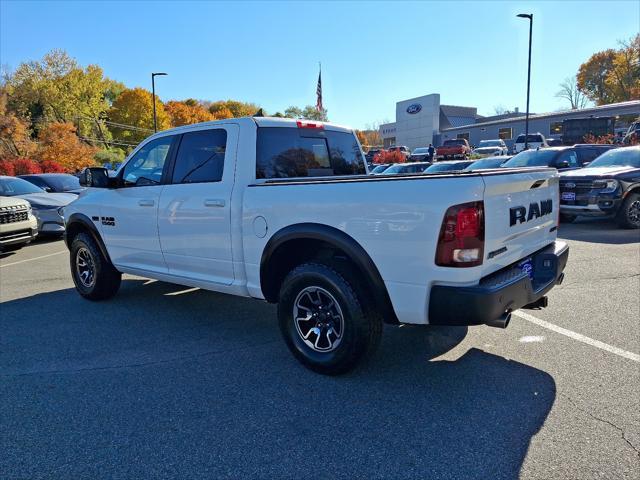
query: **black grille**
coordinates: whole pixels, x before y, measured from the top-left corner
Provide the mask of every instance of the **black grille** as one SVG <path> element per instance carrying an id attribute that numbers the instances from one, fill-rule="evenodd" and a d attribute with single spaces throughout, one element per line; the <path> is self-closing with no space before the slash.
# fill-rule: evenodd
<path id="1" fill-rule="evenodd" d="M 590 192 L 593 188 L 593 181 L 560 181 L 560 191 L 563 192 L 567 191 L 568 192 L 576 192 L 577 194 Z"/>
<path id="2" fill-rule="evenodd" d="M 4 224 L 15 223 L 28 220 L 28 213 L 26 209 L 19 211 L 15 210 L 11 211 L 0 211 L 0 224 Z"/>

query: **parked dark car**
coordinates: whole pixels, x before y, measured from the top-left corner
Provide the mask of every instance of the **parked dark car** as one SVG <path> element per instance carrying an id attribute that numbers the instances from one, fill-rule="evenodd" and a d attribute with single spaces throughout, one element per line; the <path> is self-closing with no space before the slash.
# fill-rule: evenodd
<path id="1" fill-rule="evenodd" d="M 463 170 L 475 161 L 471 160 L 459 160 L 457 161 L 440 161 L 432 165 L 424 171 L 425 174 L 444 173 L 446 172 L 459 171 Z"/>
<path id="2" fill-rule="evenodd" d="M 383 172 L 385 175 L 390 174 L 399 174 L 422 173 L 426 169 L 431 166 L 431 162 L 414 162 L 412 163 L 400 163 L 392 165 Z"/>
<path id="3" fill-rule="evenodd" d="M 382 149 L 371 149 L 365 154 L 365 158 L 368 164 L 372 163 L 375 156 L 377 154 L 383 151 Z"/>
<path id="4" fill-rule="evenodd" d="M 622 228 L 640 228 L 640 146 L 616 148 L 605 153 L 592 162 L 587 168 L 564 172 L 560 176 L 560 209 L 561 221 L 572 222 L 578 215 L 608 217 L 613 217 Z"/>
<path id="5" fill-rule="evenodd" d="M 413 162 L 417 162 L 428 161 L 429 157 L 429 147 L 419 147 L 414 149 L 409 158 L 409 161 Z M 435 156 L 435 148 L 434 150 L 434 158 Z"/>
<path id="6" fill-rule="evenodd" d="M 505 162 L 509 160 L 513 156 L 496 156 L 492 157 L 488 157 L 477 160 L 472 163 L 464 169 L 465 171 L 480 170 L 487 169 L 500 168 Z"/>
<path id="7" fill-rule="evenodd" d="M 561 138 L 547 138 L 547 143 L 549 147 L 559 146 L 563 146 L 564 144 Z"/>
<path id="8" fill-rule="evenodd" d="M 45 174 L 37 174 L 19 175 L 18 178 L 21 178 L 37 186 L 50 193 L 70 193 L 79 194 L 84 188 L 80 186 L 78 177 L 70 174 L 58 173 L 49 173 Z"/>
<path id="9" fill-rule="evenodd" d="M 540 166 L 553 167 L 562 170 L 580 168 L 592 161 L 595 158 L 613 147 L 609 145 L 597 145 L 584 144 L 571 147 L 551 147 L 547 148 L 523 151 L 512 157 L 503 167 L 542 167 Z"/>

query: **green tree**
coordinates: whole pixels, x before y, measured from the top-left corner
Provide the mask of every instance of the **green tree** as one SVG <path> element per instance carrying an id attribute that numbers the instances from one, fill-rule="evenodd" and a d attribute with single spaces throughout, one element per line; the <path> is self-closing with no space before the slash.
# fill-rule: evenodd
<path id="1" fill-rule="evenodd" d="M 283 115 L 288 118 L 304 119 L 309 120 L 324 121 L 328 121 L 327 110 L 318 111 L 314 106 L 309 105 L 302 109 L 295 106 L 291 106 L 286 109 Z"/>
<path id="2" fill-rule="evenodd" d="M 111 122 L 132 126 L 132 129 L 123 128 L 118 131 L 117 139 L 133 143 L 138 143 L 152 133 L 154 124 L 153 119 L 153 98 L 151 92 L 141 88 L 136 88 L 123 91 L 116 100 L 109 111 L 108 117 Z M 170 121 L 169 116 L 165 110 L 162 102 L 156 98 L 156 109 L 158 130 L 163 130 L 170 127 Z"/>
<path id="3" fill-rule="evenodd" d="M 259 106 L 253 103 L 233 100 L 228 100 L 224 101 L 217 101 L 210 104 L 209 111 L 217 118 L 229 118 L 221 115 L 227 115 L 227 111 L 231 112 L 232 117 L 235 118 L 247 116 L 253 116 L 260 108 Z"/>

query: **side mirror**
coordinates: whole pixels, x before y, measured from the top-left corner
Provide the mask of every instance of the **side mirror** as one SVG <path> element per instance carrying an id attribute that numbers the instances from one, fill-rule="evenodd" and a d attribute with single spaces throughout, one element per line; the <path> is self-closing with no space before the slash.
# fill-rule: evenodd
<path id="1" fill-rule="evenodd" d="M 102 188 L 108 188 L 110 183 L 109 180 L 108 171 L 106 168 L 98 167 L 86 167 L 81 173 L 79 177 L 79 181 L 81 186 L 85 187 Z"/>
<path id="2" fill-rule="evenodd" d="M 566 160 L 562 160 L 558 162 L 556 168 L 560 169 L 564 168 L 568 168 L 570 165 L 568 161 Z"/>

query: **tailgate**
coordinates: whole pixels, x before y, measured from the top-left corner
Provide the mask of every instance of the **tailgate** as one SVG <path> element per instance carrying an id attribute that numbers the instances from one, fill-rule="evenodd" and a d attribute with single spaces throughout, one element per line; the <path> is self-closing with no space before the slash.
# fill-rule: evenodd
<path id="1" fill-rule="evenodd" d="M 557 234 L 559 199 L 559 175 L 555 169 L 536 169 L 530 171 L 520 170 L 507 174 L 503 173 L 482 175 L 485 185 L 484 199 L 485 217 L 485 244 L 483 268 L 484 276 L 524 258 L 554 241 Z"/>

